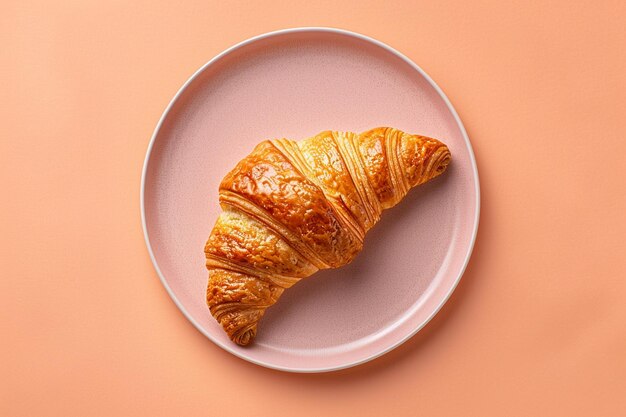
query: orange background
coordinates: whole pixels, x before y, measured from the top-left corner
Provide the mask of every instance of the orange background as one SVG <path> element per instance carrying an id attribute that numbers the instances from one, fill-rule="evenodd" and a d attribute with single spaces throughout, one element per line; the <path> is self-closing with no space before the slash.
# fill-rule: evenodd
<path id="1" fill-rule="evenodd" d="M 417 415 L 510 416 L 626 416 L 626 2 L 519 1 L 344 1 L 240 2 L 167 2 L 153 1 L 65 1 L 59 2 L 3 1 L 0 14 L 0 186 L 3 196 L 0 206 L 0 416 L 242 415 L 251 416 L 413 416 Z M 426 328 L 397 350 L 363 366 L 330 374 L 294 375 L 260 368 L 221 351 L 191 326 L 168 297 L 150 263 L 140 226 L 139 191 L 142 164 L 150 136 L 166 104 L 189 75 L 220 50 L 251 36 L 281 28 L 313 25 L 338 27 L 360 32 L 392 45 L 420 64 L 448 94 L 465 124 L 476 151 L 483 193 L 481 223 L 474 254 L 464 277 L 449 303 Z"/>

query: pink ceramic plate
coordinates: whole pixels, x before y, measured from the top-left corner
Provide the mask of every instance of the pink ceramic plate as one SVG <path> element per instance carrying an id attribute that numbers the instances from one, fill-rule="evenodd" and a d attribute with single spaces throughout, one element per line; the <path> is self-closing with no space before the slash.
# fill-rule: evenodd
<path id="1" fill-rule="evenodd" d="M 466 132 L 447 98 L 432 80 L 410 60 L 384 44 L 356 33 L 324 28 L 301 28 L 266 34 L 238 44 L 215 57 L 188 80 L 166 109 L 153 135 L 144 166 L 141 201 L 145 236 L 152 260 L 164 286 L 183 313 L 207 337 L 222 348 L 253 363 L 285 371 L 316 372 L 341 369 L 368 361 L 398 346 L 425 325 L 443 305 L 459 281 L 469 259 L 479 222 L 479 186 L 475 161 Z M 439 178 L 412 191 L 396 208 L 385 212 L 380 223 L 367 236 L 364 250 L 351 265 L 335 270 L 322 271 L 287 290 L 278 303 L 269 309 L 261 322 L 255 345 L 244 348 L 232 344 L 204 305 L 207 276 L 203 247 L 220 210 L 218 203 L 218 185 L 225 174 L 262 139 L 280 137 L 302 139 L 327 129 L 359 132 L 377 126 L 389 126 L 443 140 L 450 148 L 454 159 L 447 172 Z"/>

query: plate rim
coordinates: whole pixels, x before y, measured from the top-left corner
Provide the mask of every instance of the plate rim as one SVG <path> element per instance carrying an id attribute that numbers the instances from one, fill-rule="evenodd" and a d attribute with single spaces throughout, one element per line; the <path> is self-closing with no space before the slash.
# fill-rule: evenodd
<path id="1" fill-rule="evenodd" d="M 216 345 L 233 355 L 254 364 L 276 370 L 297 373 L 316 373 L 336 371 L 360 365 L 375 359 L 393 350 L 411 338 L 427 325 L 446 303 L 458 285 L 466 269 L 475 245 L 480 217 L 480 184 L 475 156 L 469 137 L 461 120 L 452 104 L 443 91 L 425 71 L 408 57 L 392 47 L 380 41 L 366 35 L 349 30 L 331 27 L 315 26 L 289 28 L 272 31 L 251 37 L 229 47 L 213 57 L 192 74 L 178 90 L 163 112 L 152 134 L 146 153 L 142 169 L 140 189 L 140 203 L 141 219 L 144 238 L 152 264 L 162 284 L 177 307 L 195 328 Z M 461 268 L 451 287 L 428 317 L 400 340 L 369 356 L 339 365 L 308 368 L 304 367 L 297 368 L 269 363 L 235 350 L 215 338 L 201 327 L 188 312 L 173 292 L 160 269 L 153 251 L 147 227 L 145 211 L 145 191 L 147 172 L 154 144 L 163 123 L 180 97 L 202 72 L 227 55 L 245 46 L 267 38 L 283 35 L 306 32 L 315 33 L 332 33 L 355 38 L 380 47 L 398 57 L 421 75 L 435 90 L 442 99 L 453 116 L 460 130 L 469 153 L 471 165 L 475 179 L 474 186 L 476 197 L 476 203 L 474 223 L 471 240 Z"/>

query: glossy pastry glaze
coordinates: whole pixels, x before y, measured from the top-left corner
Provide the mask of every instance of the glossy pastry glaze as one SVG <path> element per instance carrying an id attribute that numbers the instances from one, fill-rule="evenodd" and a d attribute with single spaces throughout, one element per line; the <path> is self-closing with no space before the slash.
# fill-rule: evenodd
<path id="1" fill-rule="evenodd" d="M 220 201 L 223 209 L 205 246 L 209 279 L 207 291 L 207 303 L 211 312 L 235 343 L 246 346 L 254 339 L 258 323 L 267 308 L 276 302 L 285 289 L 320 269 L 342 266 L 352 261 L 362 248 L 365 234 L 379 220 L 382 210 L 394 206 L 404 197 L 410 188 L 423 183 L 442 173 L 450 162 L 450 153 L 447 147 L 435 139 L 405 133 L 395 129 L 381 127 L 360 134 L 326 131 L 300 142 L 283 139 L 262 142 L 225 177 L 220 186 Z"/>

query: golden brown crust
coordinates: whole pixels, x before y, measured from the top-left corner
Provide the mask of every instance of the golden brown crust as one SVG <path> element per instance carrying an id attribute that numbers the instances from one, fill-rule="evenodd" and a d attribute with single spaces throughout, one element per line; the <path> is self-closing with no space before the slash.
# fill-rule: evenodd
<path id="1" fill-rule="evenodd" d="M 437 140 L 384 127 L 370 130 L 359 135 L 348 132 L 324 132 L 298 143 L 285 139 L 262 142 L 225 177 L 220 186 L 220 199 L 223 209 L 205 246 L 209 278 L 207 302 L 212 314 L 235 343 L 246 345 L 254 339 L 258 323 L 267 308 L 276 302 L 285 289 L 322 268 L 342 266 L 352 261 L 362 247 L 364 234 L 377 222 L 383 209 L 391 207 L 401 200 L 411 187 L 421 184 L 442 173 L 450 162 L 450 153 L 447 147 Z"/>
<path id="2" fill-rule="evenodd" d="M 422 136 L 404 134 L 405 136 L 401 142 L 400 153 L 405 169 L 404 175 L 407 179 L 411 188 L 429 180 L 444 172 L 450 162 L 451 158 L 450 153 L 446 146 L 434 139 Z"/>
<path id="3" fill-rule="evenodd" d="M 276 302 L 285 289 L 251 276 L 219 268 L 211 269 L 207 291 L 207 300 L 211 313 L 222 326 L 232 340 L 239 345 L 246 345 L 252 341 L 256 334 L 257 324 L 267 308 Z"/>
<path id="4" fill-rule="evenodd" d="M 329 266 L 336 267 L 345 264 L 347 259 L 354 257 L 362 247 L 362 243 L 349 232 L 336 216 L 335 209 L 319 187 L 297 170 L 291 162 L 268 140 L 258 145 L 252 153 L 241 161 L 233 171 L 227 175 L 220 185 L 220 189 L 238 194 L 269 214 L 275 221 L 283 225 L 295 234 Z"/>
<path id="5" fill-rule="evenodd" d="M 301 141 L 298 146 L 312 174 L 317 180 L 329 200 L 342 212 L 346 213 L 346 221 L 354 225 L 361 240 L 363 239 L 365 232 L 365 226 L 367 222 L 367 214 L 364 209 L 359 194 L 351 176 L 350 171 L 339 149 L 338 143 L 331 131 L 325 131 L 311 138 Z"/>
<path id="6" fill-rule="evenodd" d="M 278 282 L 288 280 L 292 278 L 304 278 L 319 270 L 296 251 L 280 236 L 260 222 L 239 210 L 227 208 L 221 214 L 205 246 L 208 267 L 222 267 L 235 270 L 245 271 L 270 280 L 280 277 Z"/>
<path id="7" fill-rule="evenodd" d="M 358 151 L 364 166 L 365 173 L 375 192 L 378 200 L 381 204 L 383 208 L 388 208 L 391 202 L 395 200 L 395 193 L 389 172 L 389 162 L 387 157 L 387 153 L 385 135 L 385 129 L 381 128 L 377 128 L 363 133 L 359 136 Z"/>

